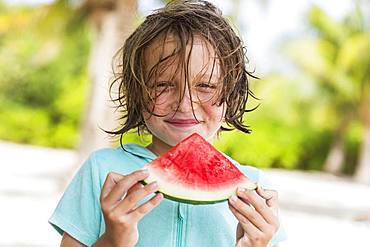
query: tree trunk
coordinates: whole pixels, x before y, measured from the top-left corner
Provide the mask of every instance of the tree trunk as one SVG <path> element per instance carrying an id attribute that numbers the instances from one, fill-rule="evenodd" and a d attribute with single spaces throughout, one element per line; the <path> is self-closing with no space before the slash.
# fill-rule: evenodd
<path id="1" fill-rule="evenodd" d="M 324 171 L 334 174 L 339 174 L 342 168 L 344 159 L 344 152 L 345 154 L 344 147 L 344 140 L 342 134 L 340 134 L 340 136 L 335 137 L 328 155 L 324 165 Z"/>
<path id="2" fill-rule="evenodd" d="M 363 120 L 364 132 L 362 143 L 362 146 L 359 155 L 359 161 L 355 174 L 355 180 L 362 183 L 370 184 L 370 91 L 370 86 L 366 89 L 368 89 L 367 95 L 365 95 L 365 99 L 363 105 L 362 103 L 361 115 L 362 115 L 361 119 Z"/>
<path id="3" fill-rule="evenodd" d="M 112 58 L 117 51 L 123 44 L 125 40 L 133 30 L 137 11 L 137 0 L 118 0 L 111 2 L 107 1 L 105 2 L 101 1 L 99 6 L 93 6 L 97 1 L 87 1 L 86 3 L 89 14 L 89 20 L 91 24 L 93 32 L 93 42 L 91 48 L 91 52 L 89 66 L 90 89 L 88 94 L 86 108 L 81 126 L 81 136 L 78 151 L 78 156 L 75 168 L 70 174 L 73 175 L 75 171 L 88 156 L 93 151 L 97 149 L 111 146 L 112 142 L 109 137 L 102 129 L 107 130 L 111 130 L 116 129 L 118 125 L 116 121 L 119 116 L 114 113 L 114 108 L 109 96 L 109 85 L 112 79 Z"/>
<path id="4" fill-rule="evenodd" d="M 347 118 L 343 119 L 340 125 L 336 131 L 333 142 L 331 147 L 324 165 L 324 171 L 334 174 L 340 174 L 340 173 L 342 169 L 345 157 L 345 152 L 344 139 L 346 131 L 350 122 L 350 117 L 345 117 Z"/>

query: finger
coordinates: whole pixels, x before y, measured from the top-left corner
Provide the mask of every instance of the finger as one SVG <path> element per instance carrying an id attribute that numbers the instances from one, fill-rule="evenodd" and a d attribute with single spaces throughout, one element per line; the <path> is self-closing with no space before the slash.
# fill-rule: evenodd
<path id="1" fill-rule="evenodd" d="M 278 195 L 277 191 L 273 190 L 264 189 L 260 186 L 258 186 L 256 191 L 260 196 L 266 200 L 266 204 L 270 207 L 277 207 L 278 205 Z"/>
<path id="2" fill-rule="evenodd" d="M 261 233 L 261 231 L 251 222 L 244 216 L 231 204 L 229 204 L 229 207 L 231 211 L 237 219 L 241 225 L 245 233 L 247 233 L 247 235 L 252 236 L 260 235 Z"/>
<path id="3" fill-rule="evenodd" d="M 145 186 L 141 183 L 137 183 L 131 187 L 127 192 L 127 196 L 128 195 L 134 192 L 135 191 L 136 191 L 144 187 Z"/>
<path id="4" fill-rule="evenodd" d="M 236 196 L 232 196 L 229 200 L 230 203 L 233 208 L 237 210 L 237 212 L 250 222 L 257 228 L 261 231 L 264 231 L 268 226 L 267 222 L 264 219 L 257 211 Z"/>
<path id="5" fill-rule="evenodd" d="M 121 180 L 124 176 L 120 174 L 112 172 L 109 172 L 107 176 L 102 188 L 101 193 L 101 200 L 105 198 L 116 184 Z"/>
<path id="6" fill-rule="evenodd" d="M 247 189 L 239 188 L 237 192 L 237 194 L 241 199 L 246 200 L 251 204 L 254 208 L 264 219 L 268 224 L 277 225 L 278 223 L 277 219 L 272 209 L 268 207 L 263 199 L 255 192 Z"/>
<path id="7" fill-rule="evenodd" d="M 137 183 L 129 189 L 126 194 L 126 196 L 127 196 L 135 191 L 136 191 L 144 187 L 145 186 L 141 183 Z M 128 213 L 136 208 L 137 207 L 133 207 L 133 208 L 126 213 Z"/>
<path id="8" fill-rule="evenodd" d="M 272 209 L 275 216 L 279 215 L 278 214 L 279 209 L 278 204 L 278 192 L 274 190 L 269 190 L 261 188 L 263 187 L 258 186 L 257 190 L 256 190 L 259 195 L 265 199 L 266 199 L 266 204 Z"/>
<path id="9" fill-rule="evenodd" d="M 163 197 L 162 193 L 158 193 L 149 200 L 141 205 L 130 213 L 129 215 L 136 221 L 138 221 L 148 213 L 153 210 L 156 206 L 158 206 L 161 201 L 162 201 Z"/>
<path id="10" fill-rule="evenodd" d="M 142 170 L 138 171 L 136 171 L 126 176 L 119 181 L 118 182 L 113 188 L 110 192 L 105 198 L 105 202 L 106 204 L 111 206 L 115 206 L 127 192 L 131 187 L 148 176 L 148 171 Z"/>
<path id="11" fill-rule="evenodd" d="M 150 194 L 158 190 L 158 186 L 157 182 L 153 182 L 151 183 L 146 185 L 142 188 L 132 192 L 132 193 L 126 195 L 126 197 L 116 206 L 115 210 L 117 210 L 118 214 L 124 214 L 129 212 L 136 208 L 136 204 Z"/>

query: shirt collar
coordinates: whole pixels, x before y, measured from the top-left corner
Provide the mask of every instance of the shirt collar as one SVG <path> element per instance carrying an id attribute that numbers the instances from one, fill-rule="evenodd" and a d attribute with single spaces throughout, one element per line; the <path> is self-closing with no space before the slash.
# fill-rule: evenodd
<path id="1" fill-rule="evenodd" d="M 138 156 L 152 160 L 156 159 L 157 157 L 155 154 L 148 149 L 140 145 L 132 143 L 127 143 L 129 144 L 124 144 L 123 146 L 124 151 L 128 152 L 136 156 Z M 121 148 L 123 148 L 122 147 L 118 147 Z"/>

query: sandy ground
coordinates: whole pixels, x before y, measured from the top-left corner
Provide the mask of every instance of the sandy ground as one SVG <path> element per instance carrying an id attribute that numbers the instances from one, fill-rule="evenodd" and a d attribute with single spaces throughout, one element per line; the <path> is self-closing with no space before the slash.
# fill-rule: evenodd
<path id="1" fill-rule="evenodd" d="M 306 247 L 318 246 L 353 247 L 370 246 L 370 186 L 355 183 L 348 179 L 336 177 L 321 173 L 308 173 L 279 170 L 265 170 L 279 191 L 282 220 L 288 234 L 288 240 L 281 244 L 282 247 Z M 63 183 L 75 160 L 76 156 L 74 151 L 51 149 L 0 142 L 0 164 L 1 168 L 0 179 L 0 247 L 50 247 L 59 246 L 60 236 L 48 225 L 47 220 L 56 206 L 64 187 Z M 362 221 L 355 220 L 364 217 L 369 219 Z"/>

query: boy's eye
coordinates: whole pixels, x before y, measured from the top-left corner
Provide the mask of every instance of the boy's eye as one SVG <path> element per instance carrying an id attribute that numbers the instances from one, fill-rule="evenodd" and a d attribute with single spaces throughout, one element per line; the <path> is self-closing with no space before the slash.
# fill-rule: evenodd
<path id="1" fill-rule="evenodd" d="M 216 88 L 216 85 L 208 83 L 200 83 L 196 85 L 197 87 L 204 88 L 212 88 L 212 89 Z"/>
<path id="2" fill-rule="evenodd" d="M 174 84 L 172 82 L 168 82 L 165 81 L 161 82 L 157 82 L 159 83 L 155 86 L 158 88 L 162 88 L 161 89 L 170 87 L 174 87 Z"/>
<path id="3" fill-rule="evenodd" d="M 216 90 L 217 89 L 217 85 L 216 84 L 208 83 L 199 83 L 195 85 L 196 89 L 196 90 L 204 92 L 212 92 Z"/>
<path id="4" fill-rule="evenodd" d="M 157 82 L 153 89 L 154 89 L 154 91 L 157 95 L 158 96 L 163 95 L 161 94 L 172 92 L 175 88 L 175 84 L 173 82 L 161 81 L 162 82 Z"/>

